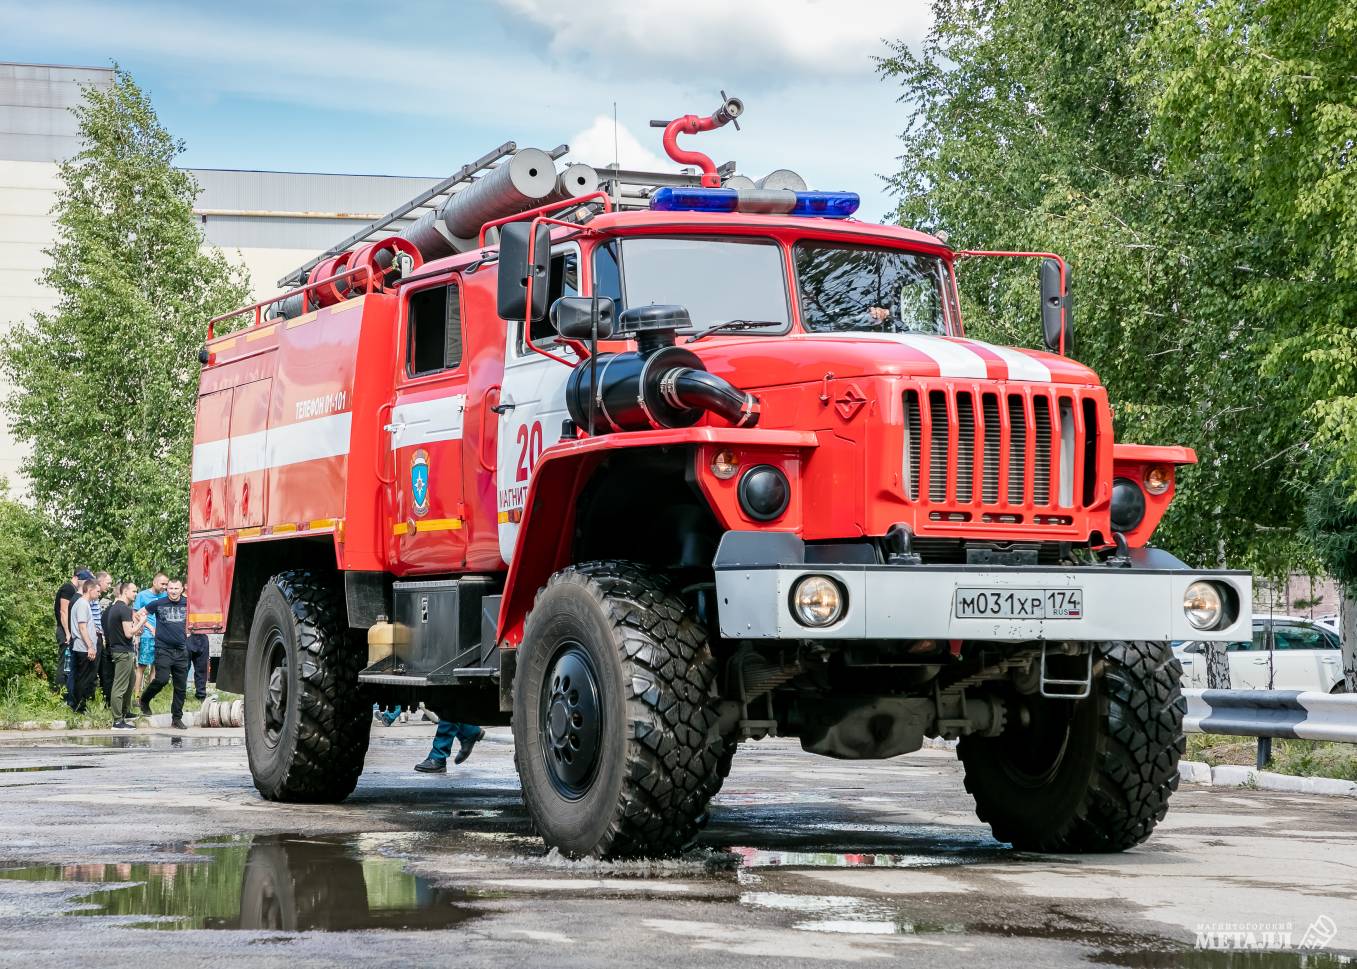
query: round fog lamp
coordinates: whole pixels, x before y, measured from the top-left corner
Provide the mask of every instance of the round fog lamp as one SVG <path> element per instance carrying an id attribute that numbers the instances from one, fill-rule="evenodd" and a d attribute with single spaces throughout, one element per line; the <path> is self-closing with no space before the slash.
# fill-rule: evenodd
<path id="1" fill-rule="evenodd" d="M 711 470 L 714 476 L 722 480 L 727 480 L 735 476 L 739 468 L 738 456 L 732 450 L 722 450 L 715 455 L 711 464 Z"/>
<path id="2" fill-rule="evenodd" d="M 1214 584 L 1204 581 L 1197 581 L 1190 584 L 1185 591 L 1183 602 L 1184 613 L 1189 623 L 1198 630 L 1211 630 L 1218 626 L 1224 614 L 1224 604 L 1221 596 Z"/>
<path id="3" fill-rule="evenodd" d="M 756 521 L 770 521 L 779 517 L 786 511 L 790 498 L 790 485 L 786 476 L 781 470 L 770 465 L 759 465 L 747 471 L 739 482 L 738 495 L 741 508 L 748 517 Z"/>
<path id="4" fill-rule="evenodd" d="M 1119 477 L 1114 480 L 1111 499 L 1110 518 L 1113 531 L 1125 533 L 1134 531 L 1143 521 L 1146 513 L 1146 501 L 1144 493 L 1137 483 L 1127 478 Z"/>
<path id="5" fill-rule="evenodd" d="M 847 600 L 838 583 L 828 577 L 812 575 L 801 579 L 793 588 L 792 605 L 797 621 L 808 627 L 823 627 L 834 624 L 842 615 Z"/>
<path id="6" fill-rule="evenodd" d="M 1147 469 L 1144 476 L 1145 489 L 1149 494 L 1157 496 L 1163 494 L 1169 489 L 1172 478 L 1170 469 L 1158 464 Z"/>

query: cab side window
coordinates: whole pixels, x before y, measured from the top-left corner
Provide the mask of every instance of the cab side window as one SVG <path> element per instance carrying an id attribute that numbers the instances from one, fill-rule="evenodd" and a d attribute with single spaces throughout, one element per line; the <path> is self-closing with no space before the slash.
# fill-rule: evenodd
<path id="1" fill-rule="evenodd" d="M 417 291 L 410 296 L 407 313 L 408 325 L 407 373 L 413 377 L 454 369 L 460 364 L 462 356 L 462 331 L 459 294 L 456 285 L 445 285 Z"/>
<path id="2" fill-rule="evenodd" d="M 579 259 L 577 251 L 572 248 L 553 255 L 550 265 L 550 281 L 547 304 L 548 308 L 561 296 L 578 296 L 580 289 L 579 272 Z M 539 320 L 532 322 L 529 327 L 529 338 L 533 344 L 540 345 L 553 342 L 557 335 L 548 315 Z"/>

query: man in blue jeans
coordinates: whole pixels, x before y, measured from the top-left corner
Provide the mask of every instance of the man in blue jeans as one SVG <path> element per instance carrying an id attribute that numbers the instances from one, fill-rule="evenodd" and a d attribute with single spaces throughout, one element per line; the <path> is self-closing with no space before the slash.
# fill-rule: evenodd
<path id="1" fill-rule="evenodd" d="M 446 773 L 447 759 L 451 751 L 454 739 L 460 743 L 458 752 L 454 759 L 454 765 L 460 765 L 469 757 L 475 744 L 486 737 L 484 730 L 478 726 L 439 719 L 431 751 L 427 758 L 415 766 L 416 771 L 427 773 Z"/>

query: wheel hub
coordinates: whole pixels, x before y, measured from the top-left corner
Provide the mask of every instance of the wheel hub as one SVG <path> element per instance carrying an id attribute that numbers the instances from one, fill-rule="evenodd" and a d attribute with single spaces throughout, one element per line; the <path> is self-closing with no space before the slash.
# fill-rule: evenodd
<path id="1" fill-rule="evenodd" d="M 289 682 L 287 673 L 286 652 L 280 637 L 270 644 L 269 657 L 269 670 L 264 700 L 264 719 L 266 739 L 272 744 L 276 744 L 286 722 L 289 693 Z"/>
<path id="2" fill-rule="evenodd" d="M 543 686 L 542 707 L 542 735 L 544 756 L 551 780 L 558 793 L 570 800 L 578 799 L 589 789 L 597 769 L 602 728 L 602 710 L 599 697 L 598 680 L 592 662 L 579 644 L 568 641 L 562 645 L 549 667 Z"/>

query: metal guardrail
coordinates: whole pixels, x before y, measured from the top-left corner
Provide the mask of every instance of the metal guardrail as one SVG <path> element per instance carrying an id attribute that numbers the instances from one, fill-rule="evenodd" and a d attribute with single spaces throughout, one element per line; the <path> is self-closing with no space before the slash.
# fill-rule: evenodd
<path id="1" fill-rule="evenodd" d="M 1357 743 L 1357 694 L 1333 694 L 1310 692 L 1267 690 L 1209 690 L 1187 689 L 1183 691 L 1188 706 L 1183 729 L 1189 733 L 1206 733 L 1269 739 L 1274 738 Z"/>

